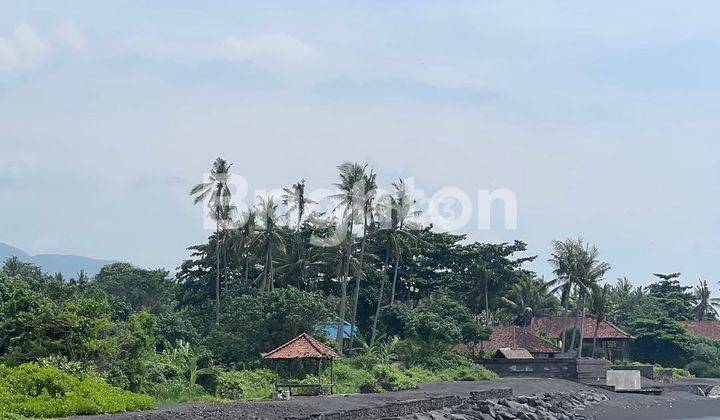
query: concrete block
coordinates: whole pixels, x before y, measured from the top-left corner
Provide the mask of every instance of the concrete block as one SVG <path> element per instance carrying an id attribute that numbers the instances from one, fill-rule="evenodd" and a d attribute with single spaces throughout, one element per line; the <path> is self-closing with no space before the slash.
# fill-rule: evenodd
<path id="1" fill-rule="evenodd" d="M 639 370 L 611 370 L 607 372 L 607 385 L 614 386 L 616 390 L 641 390 L 641 374 Z"/>

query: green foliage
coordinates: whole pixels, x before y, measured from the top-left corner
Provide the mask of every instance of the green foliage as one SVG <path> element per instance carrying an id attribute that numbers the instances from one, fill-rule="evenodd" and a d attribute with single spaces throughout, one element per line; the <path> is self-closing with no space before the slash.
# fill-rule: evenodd
<path id="1" fill-rule="evenodd" d="M 214 401 L 211 395 L 209 395 L 205 388 L 197 384 L 189 384 L 187 380 L 179 377 L 159 384 L 154 385 L 151 391 L 157 402 L 162 404 L 186 402 L 195 402 Z"/>
<path id="2" fill-rule="evenodd" d="M 256 294 L 241 296 L 228 301 L 221 325 L 213 334 L 211 344 L 217 357 L 224 363 L 240 363 L 246 366 L 258 364 L 260 354 L 278 346 L 304 332 L 313 332 L 318 324 L 332 319 L 332 313 L 326 298 L 318 293 L 299 291 L 294 286 Z"/>
<path id="3" fill-rule="evenodd" d="M 431 369 L 418 365 L 407 369 L 403 369 L 394 364 L 381 364 L 370 358 L 341 359 L 335 363 L 335 370 L 336 386 L 339 393 L 370 393 L 391 390 L 411 389 L 422 383 L 444 381 L 484 380 L 497 378 L 496 374 L 479 365 L 475 364 L 464 358 L 457 357 L 452 367 L 448 367 L 437 369 Z"/>
<path id="4" fill-rule="evenodd" d="M 103 267 L 95 277 L 95 284 L 102 290 L 128 304 L 133 311 L 145 310 L 155 313 L 159 312 L 173 300 L 175 285 L 167 278 L 168 272 L 164 270 L 147 270 L 139 268 L 127 263 L 114 263 Z"/>
<path id="5" fill-rule="evenodd" d="M 352 359 L 353 360 L 343 358 L 334 363 L 334 373 L 336 384 L 336 391 L 341 394 L 346 394 L 362 392 L 370 393 L 375 392 L 381 392 L 381 388 L 376 382 L 374 376 L 364 367 L 371 364 L 363 361 L 364 360 Z M 371 385 L 378 389 L 363 388 L 364 385 Z"/>
<path id="6" fill-rule="evenodd" d="M 678 279 L 681 273 L 674 273 L 670 274 L 654 274 L 661 279 L 659 282 L 651 284 L 647 288 L 649 295 L 655 298 L 667 317 L 676 320 L 688 320 L 693 319 L 693 309 L 695 305 L 695 297 L 691 291 L 692 287 L 681 285 Z"/>
<path id="7" fill-rule="evenodd" d="M 439 348 L 443 346 L 463 342 L 476 342 L 490 337 L 490 329 L 478 327 L 477 323 L 466 306 L 446 295 L 434 295 L 423 300 L 415 307 L 405 303 L 393 305 L 386 313 L 384 320 L 389 334 L 415 340 L 426 347 Z"/>
<path id="8" fill-rule="evenodd" d="M 258 369 L 254 370 L 230 371 L 220 372 L 216 379 L 216 395 L 221 398 L 229 400 L 246 399 L 262 399 L 269 398 L 274 390 L 274 384 L 278 381 L 278 376 L 273 371 L 266 369 Z"/>
<path id="9" fill-rule="evenodd" d="M 670 367 L 684 367 L 692 352 L 692 346 L 690 338 L 687 334 L 686 328 L 673 320 L 668 318 L 660 318 L 656 319 L 640 319 L 629 324 L 630 332 L 637 337 L 632 348 L 634 359 L 648 363 L 656 363 Z"/>
<path id="10" fill-rule="evenodd" d="M 117 412 L 152 408 L 156 404 L 152 397 L 136 394 L 114 387 L 99 379 L 86 376 L 77 377 L 64 373 L 55 367 L 32 364 L 24 364 L 14 368 L 0 365 L 0 411 L 31 417 L 62 417 L 66 416 Z"/>

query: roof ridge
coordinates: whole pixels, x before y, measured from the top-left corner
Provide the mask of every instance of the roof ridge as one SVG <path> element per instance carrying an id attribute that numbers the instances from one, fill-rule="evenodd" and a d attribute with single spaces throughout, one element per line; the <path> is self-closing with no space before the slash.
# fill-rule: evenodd
<path id="1" fill-rule="evenodd" d="M 323 344 L 323 343 L 311 336 L 306 333 L 301 334 L 301 336 L 305 336 L 308 342 L 315 350 L 324 355 L 329 351 L 333 351 L 329 347 Z"/>
<path id="2" fill-rule="evenodd" d="M 606 319 L 603 319 L 602 322 L 604 322 L 611 326 L 613 328 L 620 333 L 627 336 L 628 337 L 632 337 L 632 335 L 622 329 L 613 323 Z"/>
<path id="3" fill-rule="evenodd" d="M 277 352 L 293 343 L 302 337 L 306 333 L 303 333 L 283 344 L 273 349 L 266 353 L 262 353 L 261 355 L 262 357 L 270 355 Z"/>
<path id="4" fill-rule="evenodd" d="M 539 340 L 552 346 L 559 349 L 559 347 L 553 343 L 535 334 L 526 327 L 520 327 L 520 328 L 523 333 L 528 335 Z"/>

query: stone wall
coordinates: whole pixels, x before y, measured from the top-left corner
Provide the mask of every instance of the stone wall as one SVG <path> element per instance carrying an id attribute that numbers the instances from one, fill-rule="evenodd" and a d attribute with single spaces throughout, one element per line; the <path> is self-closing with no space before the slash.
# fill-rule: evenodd
<path id="1" fill-rule="evenodd" d="M 502 377 L 510 377 L 514 376 L 527 377 L 555 378 L 568 379 L 577 379 L 576 361 L 573 359 L 558 359 L 489 359 L 483 361 L 483 365 L 489 369 L 495 372 Z"/>
<path id="2" fill-rule="evenodd" d="M 631 365 L 625 366 L 619 366 L 615 365 L 610 367 L 611 370 L 640 370 L 641 376 L 650 379 L 655 379 L 654 373 L 654 369 L 652 365 L 647 365 L 635 366 Z"/>
<path id="3" fill-rule="evenodd" d="M 468 397 L 452 396 L 438 397 L 405 401 L 392 402 L 381 406 L 325 413 L 314 415 L 307 417 L 286 417 L 287 420 L 299 419 L 314 420 L 364 420 L 374 418 L 399 417 L 415 413 L 426 412 L 459 405 L 466 401 Z M 482 400 L 508 398 L 512 396 L 512 389 L 508 388 L 498 388 L 494 389 L 472 392 L 470 398 L 476 400 Z"/>

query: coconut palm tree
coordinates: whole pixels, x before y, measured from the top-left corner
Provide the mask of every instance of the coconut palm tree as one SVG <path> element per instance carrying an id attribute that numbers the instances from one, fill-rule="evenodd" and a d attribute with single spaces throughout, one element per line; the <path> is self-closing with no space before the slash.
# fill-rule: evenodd
<path id="1" fill-rule="evenodd" d="M 340 226 L 343 243 L 340 247 L 345 250 L 345 264 L 340 278 L 341 284 L 341 292 L 337 334 L 336 339 L 338 348 L 341 354 L 343 350 L 343 334 L 347 303 L 347 283 L 353 249 L 353 228 L 362 209 L 364 186 L 363 186 L 366 175 L 366 165 L 349 162 L 345 162 L 338 166 L 340 182 L 335 185 L 341 192 L 330 197 L 338 201 L 337 208 L 342 208 L 343 214 Z"/>
<path id="2" fill-rule="evenodd" d="M 377 191 L 376 175 L 371 168 L 370 171 L 364 175 L 362 182 L 361 212 L 363 221 L 363 231 L 359 255 L 358 268 L 356 272 L 356 283 L 353 298 L 353 302 L 351 326 L 351 333 L 349 343 L 349 350 L 352 354 L 353 348 L 353 343 L 357 318 L 357 312 L 361 283 L 364 277 L 364 260 L 366 249 L 366 241 L 369 228 L 372 223 L 374 202 Z"/>
<path id="3" fill-rule="evenodd" d="M 405 183 L 401 180 L 393 185 L 395 189 L 394 194 L 385 196 L 378 205 L 378 228 L 375 233 L 381 237 L 380 242 L 385 244 L 385 261 L 383 265 L 380 288 L 373 323 L 371 339 L 373 343 L 377 332 L 377 325 L 384 300 L 384 291 L 386 280 L 389 276 L 388 270 L 391 254 L 394 259 L 393 277 L 390 300 L 390 304 L 393 305 L 397 280 L 398 268 L 403 250 L 409 250 L 418 239 L 412 230 L 405 228 L 410 216 L 414 214 L 411 209 L 415 202 L 408 192 Z"/>
<path id="4" fill-rule="evenodd" d="M 716 308 L 720 306 L 720 302 L 718 298 L 711 298 L 711 293 L 706 280 L 701 279 L 694 289 L 694 294 L 697 304 L 693 309 L 694 319 L 702 321 L 711 318 L 715 318 L 718 314 Z"/>
<path id="5" fill-rule="evenodd" d="M 562 351 L 565 352 L 567 348 L 567 341 L 565 335 L 569 311 L 570 300 L 575 280 L 573 267 L 575 263 L 575 250 L 570 240 L 565 241 L 552 241 L 554 251 L 548 261 L 553 269 L 553 275 L 556 277 L 547 284 L 552 288 L 551 293 L 560 292 L 561 298 L 561 304 L 564 309 L 564 312 L 561 330 L 562 332 Z"/>
<path id="6" fill-rule="evenodd" d="M 231 192 L 228 185 L 231 166 L 223 159 L 219 157 L 215 160 L 210 171 L 209 181 L 195 185 L 190 191 L 190 195 L 194 197 L 194 204 L 208 200 L 208 207 L 211 211 L 211 215 L 216 223 L 216 282 L 215 287 L 216 309 L 216 323 L 219 324 L 220 316 L 220 231 L 225 228 L 224 224 L 228 221 L 230 212 Z"/>
<path id="7" fill-rule="evenodd" d="M 292 213 L 297 212 L 296 229 L 290 245 L 286 260 L 279 269 L 288 272 L 290 277 L 295 276 L 298 287 L 300 289 L 305 282 L 305 274 L 307 266 L 312 264 L 311 260 L 313 255 L 306 246 L 302 236 L 301 228 L 304 216 L 308 205 L 316 202 L 306 197 L 305 190 L 305 180 L 301 179 L 289 188 L 284 188 L 281 198 L 283 203 L 287 208 L 285 215 L 288 219 Z"/>
<path id="8" fill-rule="evenodd" d="M 570 239 L 563 241 L 553 241 L 554 253 L 549 261 L 553 268 L 553 272 L 556 277 L 549 285 L 556 287 L 552 291 L 560 291 L 566 311 L 562 330 L 564 335 L 569 307 L 569 303 L 573 290 L 577 293 L 574 330 L 578 330 L 578 322 L 580 322 L 580 342 L 578 348 L 577 357 L 581 357 L 583 337 L 582 333 L 586 308 L 586 298 L 593 286 L 599 282 L 610 267 L 607 263 L 598 261 L 598 251 L 596 247 L 584 243 L 581 237 L 576 240 Z M 573 349 L 575 345 L 575 335 L 573 333 L 569 349 Z M 563 335 L 563 351 L 567 349 L 565 340 Z"/>
<path id="9" fill-rule="evenodd" d="M 316 202 L 306 197 L 305 192 L 305 179 L 300 179 L 299 181 L 288 188 L 284 188 L 281 197 L 282 202 L 287 208 L 285 215 L 287 218 L 292 212 L 297 212 L 297 222 L 296 227 L 297 231 L 300 231 L 301 224 L 308 205 Z"/>
<path id="10" fill-rule="evenodd" d="M 277 254 L 285 251 L 284 241 L 280 230 L 279 219 L 277 213 L 278 206 L 272 197 L 266 199 L 259 196 L 258 201 L 257 216 L 260 221 L 255 234 L 249 246 L 257 246 L 260 254 L 264 259 L 262 276 L 261 291 L 272 291 L 274 288 L 274 259 Z"/>
<path id="11" fill-rule="evenodd" d="M 237 227 L 234 238 L 233 245 L 235 253 L 238 257 L 238 267 L 244 267 L 244 281 L 246 285 L 249 284 L 249 270 L 252 259 L 252 249 L 251 245 L 252 241 L 255 236 L 256 226 L 256 211 L 249 209 L 241 214 L 236 225 Z"/>
<path id="12" fill-rule="evenodd" d="M 522 277 L 515 283 L 511 285 L 504 296 L 500 298 L 501 302 L 506 306 L 508 311 L 514 318 L 514 322 L 524 326 L 529 325 L 533 316 L 544 315 L 552 313 L 557 306 L 557 300 L 548 290 L 548 285 L 542 280 L 532 276 L 528 275 Z"/>
<path id="13" fill-rule="evenodd" d="M 603 278 L 606 272 L 610 269 L 610 265 L 605 262 L 599 261 L 599 250 L 593 245 L 585 244 L 580 237 L 575 244 L 579 258 L 575 267 L 576 271 L 576 286 L 579 294 L 580 310 L 575 313 L 580 312 L 580 331 L 578 348 L 576 357 L 582 357 L 583 336 L 586 310 L 586 300 L 592 289 L 597 286 Z"/>
<path id="14" fill-rule="evenodd" d="M 595 320 L 595 325 L 592 346 L 592 357 L 596 357 L 596 348 L 598 332 L 600 324 L 604 321 L 612 310 L 611 308 L 612 304 L 611 299 L 612 286 L 605 284 L 603 286 L 595 285 L 593 286 L 591 296 L 591 305 L 593 312 L 593 316 Z"/>

